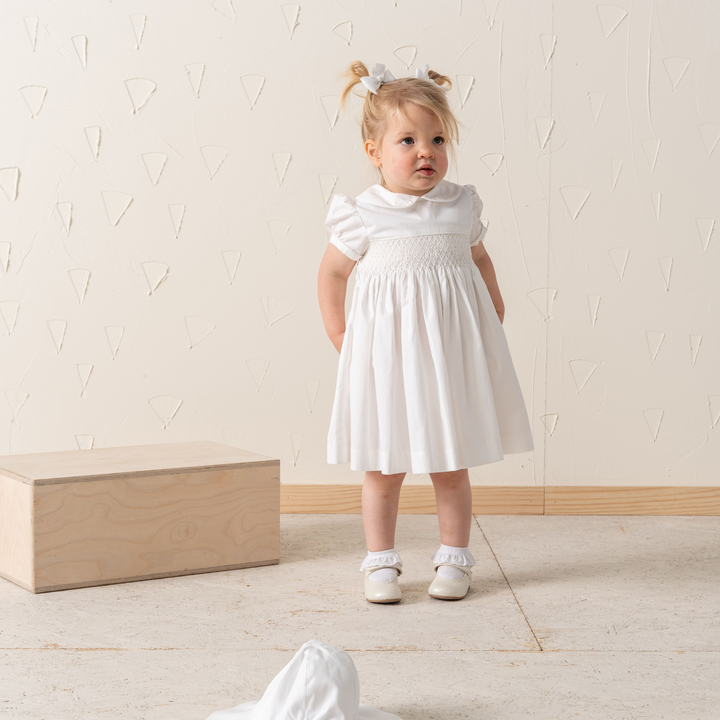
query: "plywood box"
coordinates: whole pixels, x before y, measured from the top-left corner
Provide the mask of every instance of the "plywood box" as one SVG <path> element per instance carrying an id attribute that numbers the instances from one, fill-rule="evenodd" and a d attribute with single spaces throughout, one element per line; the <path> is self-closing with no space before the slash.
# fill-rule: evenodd
<path id="1" fill-rule="evenodd" d="M 147 579 L 275 564 L 279 561 L 280 460 L 209 441 L 177 443 L 18 455 L 0 456 L 0 575 L 35 593 Z"/>

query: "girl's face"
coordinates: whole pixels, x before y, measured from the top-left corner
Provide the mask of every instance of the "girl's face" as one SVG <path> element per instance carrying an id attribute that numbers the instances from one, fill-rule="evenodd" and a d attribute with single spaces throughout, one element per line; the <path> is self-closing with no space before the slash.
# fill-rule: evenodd
<path id="1" fill-rule="evenodd" d="M 429 191 L 442 180 L 446 173 L 448 165 L 446 139 L 440 120 L 437 116 L 414 104 L 406 104 L 403 108 L 405 118 L 394 114 L 390 119 L 380 149 L 371 138 L 365 142 L 365 150 L 374 165 L 381 168 L 386 187 L 393 192 L 420 196 Z"/>

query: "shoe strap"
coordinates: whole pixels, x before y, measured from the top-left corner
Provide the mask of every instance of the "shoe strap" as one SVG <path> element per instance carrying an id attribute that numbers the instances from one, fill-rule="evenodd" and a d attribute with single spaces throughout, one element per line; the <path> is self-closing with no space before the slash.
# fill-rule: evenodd
<path id="1" fill-rule="evenodd" d="M 365 574 L 366 576 L 375 571 L 380 569 L 387 568 L 393 568 L 397 570 L 398 576 L 402 575 L 402 563 L 396 563 L 391 565 L 381 565 L 373 566 L 365 568 Z"/>
<path id="2" fill-rule="evenodd" d="M 435 572 L 441 566 L 447 566 L 454 567 L 466 573 L 472 578 L 471 566 L 463 566 L 448 562 L 442 562 L 434 565 Z"/>

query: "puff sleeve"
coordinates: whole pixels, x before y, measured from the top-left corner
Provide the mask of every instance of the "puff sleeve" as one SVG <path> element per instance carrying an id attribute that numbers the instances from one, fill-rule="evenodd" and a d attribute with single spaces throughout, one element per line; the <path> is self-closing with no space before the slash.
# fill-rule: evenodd
<path id="1" fill-rule="evenodd" d="M 472 229 L 470 237 L 470 247 L 474 246 L 483 241 L 487 231 L 487 224 L 481 220 L 481 214 L 483 207 L 482 201 L 478 195 L 475 186 L 471 184 L 464 185 L 464 187 L 470 190 L 473 202 L 472 211 Z"/>
<path id="2" fill-rule="evenodd" d="M 352 200 L 343 194 L 335 194 L 329 208 L 325 225 L 332 235 L 328 240 L 347 256 L 356 261 L 362 257 L 368 248 L 369 242 L 367 231 L 357 208 Z"/>

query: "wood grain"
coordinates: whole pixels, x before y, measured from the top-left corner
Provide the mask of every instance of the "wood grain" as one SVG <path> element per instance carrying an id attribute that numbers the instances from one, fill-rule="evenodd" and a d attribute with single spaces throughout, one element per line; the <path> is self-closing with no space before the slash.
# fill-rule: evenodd
<path id="1" fill-rule="evenodd" d="M 250 467 L 243 470 L 222 470 L 35 486 L 35 588 L 65 587 L 105 583 L 130 578 L 178 574 L 208 568 L 277 561 L 279 557 L 279 479 L 276 467 Z"/>
<path id="2" fill-rule="evenodd" d="M 33 535 L 32 531 L 33 505 L 32 487 L 0 475 L 0 575 L 30 590 L 33 584 Z"/>

